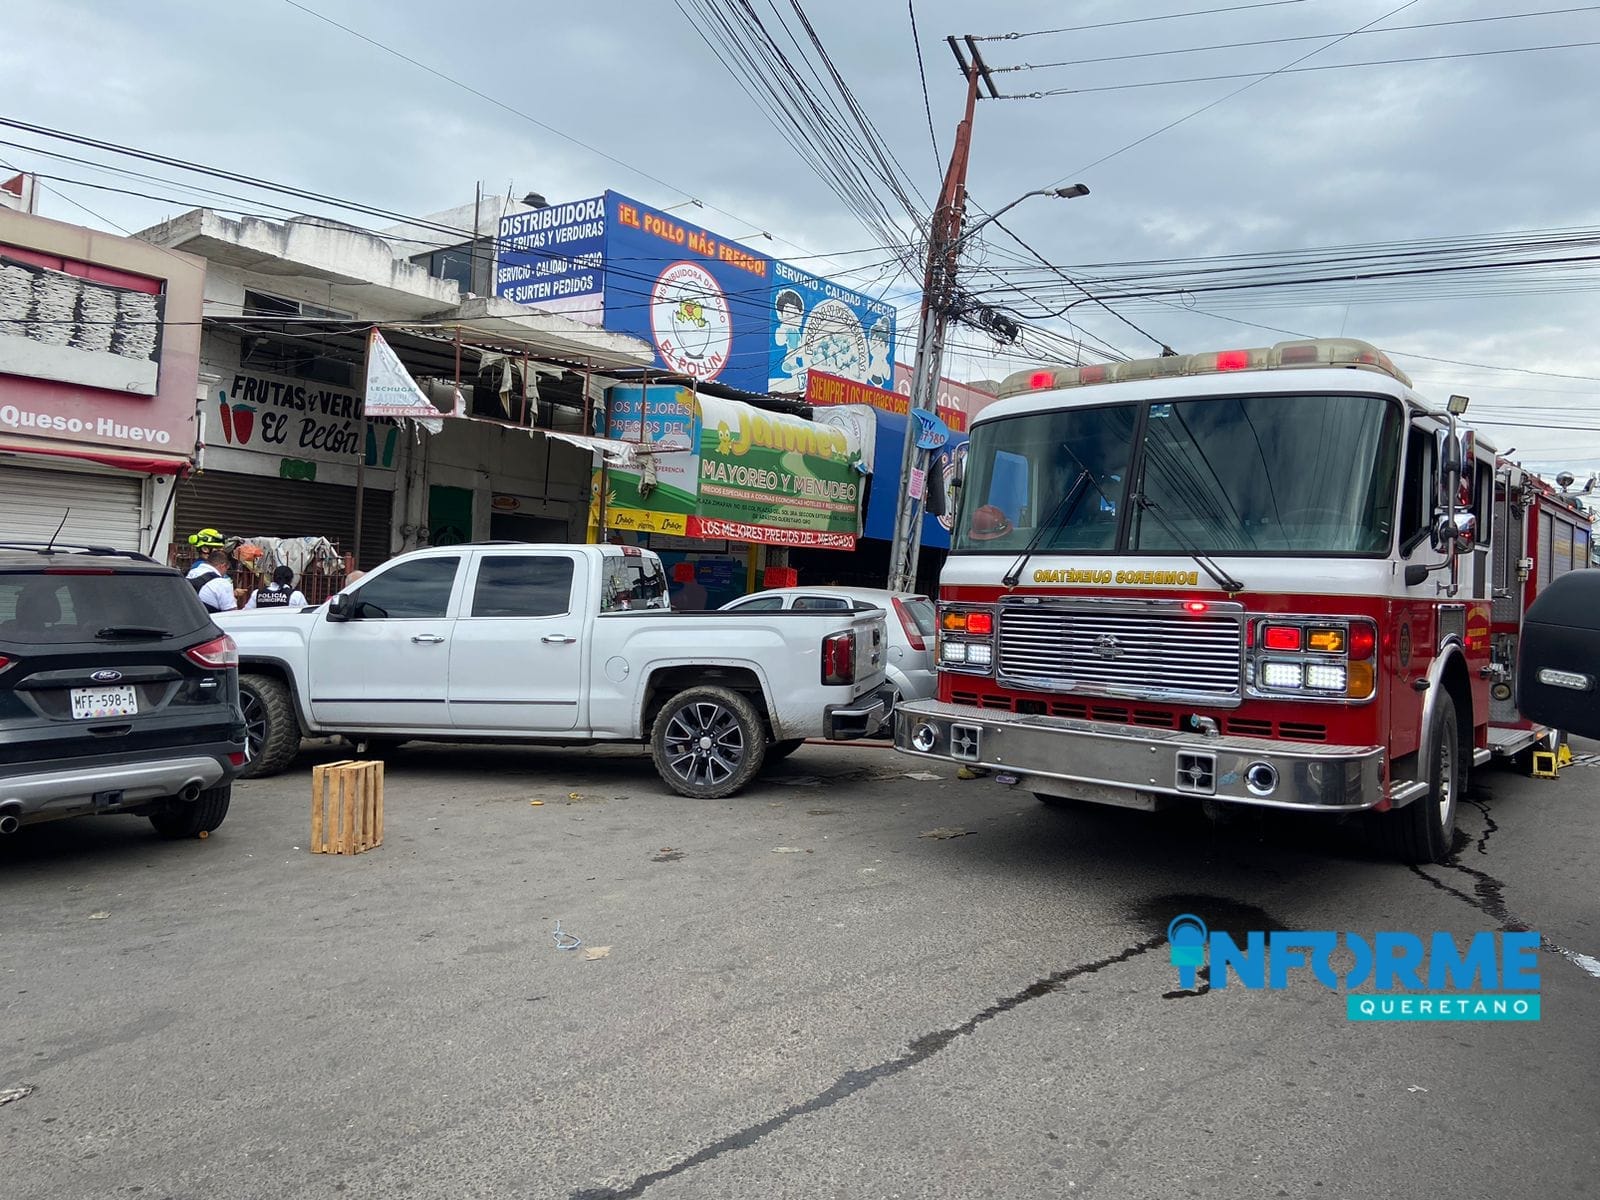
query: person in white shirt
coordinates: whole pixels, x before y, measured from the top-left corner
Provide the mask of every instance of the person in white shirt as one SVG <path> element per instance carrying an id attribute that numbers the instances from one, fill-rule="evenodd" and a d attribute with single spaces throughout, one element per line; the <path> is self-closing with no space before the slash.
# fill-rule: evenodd
<path id="1" fill-rule="evenodd" d="M 207 568 L 210 572 L 210 576 L 203 585 L 198 588 L 198 596 L 204 606 L 211 612 L 222 612 L 235 610 L 237 606 L 232 583 L 227 573 L 231 561 L 227 552 L 219 549 L 211 552 L 207 558 Z M 200 577 L 196 571 L 190 575 L 191 581 Z"/>
<path id="2" fill-rule="evenodd" d="M 309 604 L 303 593 L 294 587 L 294 570 L 289 565 L 279 565 L 273 572 L 272 582 L 265 587 L 254 589 L 243 606 L 245 610 L 255 610 L 261 608 L 292 607 L 305 607 Z"/>

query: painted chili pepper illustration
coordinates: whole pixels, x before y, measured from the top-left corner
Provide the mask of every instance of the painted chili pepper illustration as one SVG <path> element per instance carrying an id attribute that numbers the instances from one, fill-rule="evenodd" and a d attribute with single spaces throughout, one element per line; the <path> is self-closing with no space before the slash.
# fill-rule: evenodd
<path id="1" fill-rule="evenodd" d="M 242 445 L 249 442 L 253 431 L 255 407 L 235 403 L 232 407 L 233 411 L 233 424 L 238 443 Z"/>

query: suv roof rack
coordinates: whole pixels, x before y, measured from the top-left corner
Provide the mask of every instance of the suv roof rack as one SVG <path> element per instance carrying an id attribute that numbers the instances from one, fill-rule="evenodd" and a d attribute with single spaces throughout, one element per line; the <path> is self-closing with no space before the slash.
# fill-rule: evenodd
<path id="1" fill-rule="evenodd" d="M 0 542 L 0 550 L 14 550 L 41 553 L 75 553 L 96 556 L 119 557 L 152 563 L 156 560 L 139 552 L 123 550 L 107 546 L 66 542 L 44 542 L 5 540 Z"/>

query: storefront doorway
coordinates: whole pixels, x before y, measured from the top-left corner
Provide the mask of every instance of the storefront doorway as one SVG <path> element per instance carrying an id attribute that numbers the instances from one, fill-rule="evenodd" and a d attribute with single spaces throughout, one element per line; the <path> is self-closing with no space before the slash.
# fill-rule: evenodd
<path id="1" fill-rule="evenodd" d="M 430 484 L 428 510 L 429 544 L 433 546 L 458 545 L 472 541 L 473 494 L 470 489 Z"/>

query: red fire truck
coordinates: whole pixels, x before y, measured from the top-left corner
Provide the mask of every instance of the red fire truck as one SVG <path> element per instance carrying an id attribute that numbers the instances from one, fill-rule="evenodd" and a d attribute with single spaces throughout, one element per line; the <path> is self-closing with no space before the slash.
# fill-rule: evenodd
<path id="1" fill-rule="evenodd" d="M 1558 732 L 1519 719 L 1512 696 L 1520 617 L 1539 591 L 1561 573 L 1590 565 L 1589 520 L 1576 504 L 1508 462 L 1458 422 L 1468 401 L 1454 396 L 1443 413 L 1424 400 L 1382 352 L 1358 340 L 1334 339 L 1015 374 L 972 426 L 951 550 L 940 580 L 938 699 L 902 704 L 894 720 L 899 750 L 981 768 L 1036 795 L 1150 809 L 1175 798 L 1201 801 L 1212 814 L 1231 804 L 1334 813 L 1371 812 L 1390 851 L 1410 862 L 1444 859 L 1470 768 L 1560 741 Z"/>

